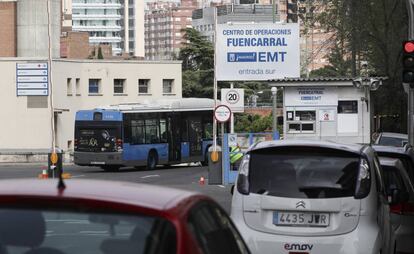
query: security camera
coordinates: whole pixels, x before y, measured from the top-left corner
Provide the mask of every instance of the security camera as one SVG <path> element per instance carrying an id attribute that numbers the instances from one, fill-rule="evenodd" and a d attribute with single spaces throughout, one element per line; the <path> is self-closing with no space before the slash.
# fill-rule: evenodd
<path id="1" fill-rule="evenodd" d="M 377 90 L 382 84 L 382 81 L 374 78 L 371 78 L 370 81 L 370 89 L 373 91 Z"/>
<path id="2" fill-rule="evenodd" d="M 354 79 L 352 82 L 354 87 L 358 89 L 362 87 L 363 83 L 363 82 L 362 78 L 357 78 L 359 79 Z"/>

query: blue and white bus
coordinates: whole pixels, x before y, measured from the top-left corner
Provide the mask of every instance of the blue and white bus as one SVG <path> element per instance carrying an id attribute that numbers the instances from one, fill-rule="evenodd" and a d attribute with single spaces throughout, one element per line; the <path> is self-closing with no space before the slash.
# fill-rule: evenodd
<path id="1" fill-rule="evenodd" d="M 81 110 L 76 113 L 75 130 L 75 140 L 74 163 L 83 166 L 99 166 L 108 171 L 115 171 L 124 166 L 145 166 L 152 171 L 157 165 L 167 165 L 188 162 L 196 162 L 201 161 L 204 165 L 207 161 L 208 148 L 212 145 L 213 128 L 212 124 L 214 104 L 214 100 L 198 98 L 184 98 L 182 99 L 162 99 L 145 103 L 121 104 L 89 110 Z"/>

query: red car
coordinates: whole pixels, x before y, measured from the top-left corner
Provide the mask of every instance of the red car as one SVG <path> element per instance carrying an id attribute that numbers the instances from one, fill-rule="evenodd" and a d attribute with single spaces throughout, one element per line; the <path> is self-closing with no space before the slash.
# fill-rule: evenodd
<path id="1" fill-rule="evenodd" d="M 148 185 L 120 182 L 68 180 L 65 188 L 57 189 L 57 180 L 1 180 L 0 185 L 0 254 L 13 254 L 17 253 L 32 254 L 42 253 L 46 254 L 93 253 L 113 254 L 145 253 L 249 253 L 244 241 L 226 213 L 211 199 L 202 195 L 184 191 Z"/>

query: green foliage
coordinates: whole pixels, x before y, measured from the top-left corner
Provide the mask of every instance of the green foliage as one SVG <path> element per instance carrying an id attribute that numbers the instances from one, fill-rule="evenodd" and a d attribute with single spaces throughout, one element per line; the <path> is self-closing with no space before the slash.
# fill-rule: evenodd
<path id="1" fill-rule="evenodd" d="M 214 48 L 211 42 L 201 35 L 198 31 L 193 28 L 187 28 L 182 31 L 185 33 L 184 37 L 187 41 L 181 49 L 178 59 L 183 61 L 182 67 L 183 73 L 183 97 L 204 97 L 213 98 L 214 72 Z"/>
<path id="2" fill-rule="evenodd" d="M 262 116 L 253 114 L 242 113 L 244 114 L 235 114 L 235 132 L 238 133 L 242 133 L 251 132 L 255 133 L 260 132 L 271 132 L 272 130 L 272 116 L 270 115 L 266 116 Z M 281 126 L 278 126 L 279 130 L 280 133 L 281 131 Z"/>
<path id="3" fill-rule="evenodd" d="M 322 76 L 326 77 L 339 76 L 348 76 L 355 77 L 363 75 L 376 76 L 385 76 L 389 78 L 379 90 L 373 93 L 374 114 L 389 115 L 400 115 L 401 118 L 389 125 L 388 131 L 406 131 L 406 96 L 403 91 L 401 77 L 401 42 L 407 38 L 407 25 L 408 19 L 405 1 L 397 0 L 321 0 L 325 7 L 324 11 L 317 15 L 316 19 L 326 30 L 333 33 L 334 46 L 329 55 L 329 66 L 312 72 L 310 76 Z M 368 62 L 368 69 L 364 70 L 362 63 L 364 61 Z"/>

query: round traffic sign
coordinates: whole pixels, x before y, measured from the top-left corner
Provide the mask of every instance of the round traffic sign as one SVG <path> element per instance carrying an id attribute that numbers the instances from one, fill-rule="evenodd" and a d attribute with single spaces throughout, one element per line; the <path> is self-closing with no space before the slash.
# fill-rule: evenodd
<path id="1" fill-rule="evenodd" d="M 225 105 L 220 105 L 216 107 L 214 112 L 214 116 L 217 121 L 223 123 L 223 122 L 227 122 L 230 119 L 231 115 L 231 111 L 229 107 Z"/>
<path id="2" fill-rule="evenodd" d="M 234 90 L 229 90 L 226 95 L 225 98 L 227 103 L 230 104 L 237 104 L 240 99 L 240 93 L 239 95 L 238 91 Z"/>

